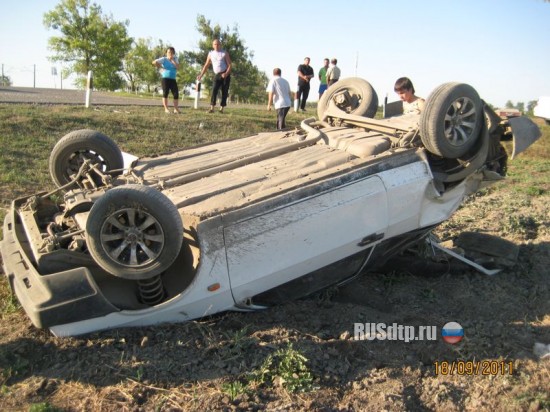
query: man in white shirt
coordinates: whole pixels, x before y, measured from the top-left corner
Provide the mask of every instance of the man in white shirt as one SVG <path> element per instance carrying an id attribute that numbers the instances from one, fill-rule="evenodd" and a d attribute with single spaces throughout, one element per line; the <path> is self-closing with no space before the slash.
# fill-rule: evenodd
<path id="1" fill-rule="evenodd" d="M 335 83 L 339 80 L 341 73 L 340 69 L 337 65 L 337 60 L 338 59 L 334 58 L 331 60 L 331 64 L 327 71 L 326 75 L 328 87 Z"/>
<path id="2" fill-rule="evenodd" d="M 282 130 L 286 127 L 285 123 L 285 119 L 292 103 L 292 95 L 288 81 L 281 77 L 281 69 L 276 67 L 273 71 L 273 76 L 268 85 L 266 90 L 268 93 L 268 99 L 267 110 L 271 110 L 272 103 L 277 112 L 277 130 Z"/>
<path id="3" fill-rule="evenodd" d="M 209 65 L 212 65 L 214 73 L 213 88 L 211 95 L 211 102 L 209 112 L 212 113 L 216 104 L 217 96 L 220 89 L 221 89 L 220 113 L 222 114 L 227 103 L 228 93 L 231 78 L 230 74 L 232 69 L 232 63 L 228 52 L 222 49 L 220 40 L 214 38 L 213 43 L 213 50 L 208 53 L 207 60 L 197 78 L 196 80 L 200 82 Z"/>

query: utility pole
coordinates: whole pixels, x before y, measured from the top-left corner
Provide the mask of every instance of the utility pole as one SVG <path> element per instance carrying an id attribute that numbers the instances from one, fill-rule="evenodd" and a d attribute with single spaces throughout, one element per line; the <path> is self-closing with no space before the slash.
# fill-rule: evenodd
<path id="1" fill-rule="evenodd" d="M 33 67 L 33 88 L 36 88 L 36 64 L 34 64 Z"/>

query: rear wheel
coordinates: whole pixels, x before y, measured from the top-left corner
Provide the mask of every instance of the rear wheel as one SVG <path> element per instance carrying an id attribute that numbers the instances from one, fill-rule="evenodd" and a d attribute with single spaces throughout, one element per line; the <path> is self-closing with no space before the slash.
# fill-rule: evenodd
<path id="1" fill-rule="evenodd" d="M 317 114 L 319 119 L 323 120 L 327 110 L 332 103 L 339 109 L 348 114 L 352 114 L 371 118 L 375 116 L 378 108 L 378 98 L 376 93 L 370 83 L 363 79 L 359 78 L 347 78 L 337 82 L 328 88 L 322 95 L 317 107 Z"/>
<path id="2" fill-rule="evenodd" d="M 52 150 L 49 160 L 49 168 L 52 179 L 56 186 L 60 187 L 70 182 L 76 177 L 78 172 L 85 161 L 89 160 L 91 164 L 96 166 L 100 172 L 105 173 L 111 170 L 121 169 L 113 174 L 118 174 L 122 173 L 123 163 L 122 153 L 115 142 L 105 135 L 99 132 L 92 130 L 84 129 L 71 132 L 59 140 Z M 102 184 L 100 176 L 96 173 L 91 173 L 94 183 L 98 186 Z"/>
<path id="3" fill-rule="evenodd" d="M 108 272 L 118 277 L 134 280 L 149 279 L 166 270 L 178 256 L 183 242 L 183 225 L 177 207 L 162 193 L 150 187 L 138 185 L 126 185 L 113 188 L 97 200 L 91 209 L 86 226 L 87 243 L 89 251 L 98 265 Z"/>
<path id="4" fill-rule="evenodd" d="M 426 100 L 426 106 L 421 114 L 420 125 L 420 132 L 422 141 L 427 150 L 436 155 L 451 159 L 463 156 L 472 148 L 480 137 L 481 128 L 484 118 L 481 99 L 475 89 L 467 84 L 455 83 L 445 83 L 434 90 Z"/>

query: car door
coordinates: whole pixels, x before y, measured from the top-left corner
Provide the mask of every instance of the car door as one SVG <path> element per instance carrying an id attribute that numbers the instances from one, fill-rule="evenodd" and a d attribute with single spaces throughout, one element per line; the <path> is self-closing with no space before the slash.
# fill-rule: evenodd
<path id="1" fill-rule="evenodd" d="M 382 238 L 388 224 L 388 209 L 386 191 L 384 185 L 378 176 L 370 176 L 304 199 L 258 216 L 232 224 L 224 228 L 224 236 L 230 281 L 233 295 L 237 305 L 257 294 L 307 274 L 367 249 L 377 240 Z"/>

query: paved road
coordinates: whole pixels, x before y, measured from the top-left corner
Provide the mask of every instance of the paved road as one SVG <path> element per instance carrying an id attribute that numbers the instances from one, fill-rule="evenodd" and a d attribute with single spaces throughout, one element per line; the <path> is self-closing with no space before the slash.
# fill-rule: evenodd
<path id="1" fill-rule="evenodd" d="M 85 104 L 86 92 L 83 90 L 68 90 L 37 88 L 11 87 L 0 87 L 0 103 L 24 103 L 47 104 Z M 162 103 L 160 97 L 154 98 L 147 98 L 118 96 L 114 93 L 99 92 L 95 91 L 91 94 L 90 105 L 158 105 Z"/>

